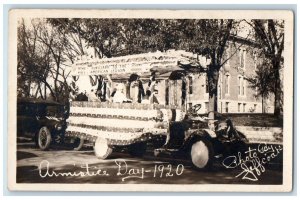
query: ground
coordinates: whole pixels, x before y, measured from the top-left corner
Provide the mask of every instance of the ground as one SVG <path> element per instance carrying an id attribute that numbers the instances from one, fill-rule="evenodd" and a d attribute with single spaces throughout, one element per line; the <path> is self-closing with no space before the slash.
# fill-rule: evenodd
<path id="1" fill-rule="evenodd" d="M 246 126 L 265 127 L 283 127 L 283 116 L 281 115 L 277 117 L 272 114 L 252 113 L 247 113 L 249 114 L 243 113 L 227 113 L 225 114 L 221 114 L 228 118 L 232 119 L 234 125 L 237 126 Z"/>
<path id="2" fill-rule="evenodd" d="M 155 157 L 152 152 L 148 152 L 143 158 L 135 158 L 123 152 L 115 153 L 107 160 L 98 160 L 95 156 L 92 148 L 87 147 L 80 151 L 74 151 L 70 149 L 63 148 L 57 149 L 51 149 L 48 151 L 42 151 L 34 147 L 34 144 L 30 141 L 18 141 L 17 152 L 17 183 L 99 183 L 103 184 L 130 183 L 138 184 L 142 183 L 153 184 L 282 184 L 282 152 L 268 162 L 260 166 L 260 162 L 255 162 L 254 168 L 247 165 L 242 165 L 228 169 L 222 163 L 223 159 L 219 159 L 215 161 L 212 169 L 208 171 L 200 171 L 193 168 L 190 162 L 186 159 L 179 160 L 169 157 Z M 265 150 L 264 155 L 267 155 L 267 148 L 263 146 Z M 258 149 L 256 144 L 251 149 Z"/>

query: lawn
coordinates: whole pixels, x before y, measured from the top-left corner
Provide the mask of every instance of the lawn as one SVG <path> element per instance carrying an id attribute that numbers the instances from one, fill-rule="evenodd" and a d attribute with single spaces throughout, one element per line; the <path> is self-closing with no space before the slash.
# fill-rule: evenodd
<path id="1" fill-rule="evenodd" d="M 244 114 L 238 113 L 232 114 L 234 113 L 230 113 L 226 114 L 221 114 L 225 117 L 230 118 L 235 126 L 248 126 L 267 127 L 282 127 L 283 125 L 283 117 L 282 115 L 277 118 L 272 114 L 252 114 L 254 113 L 248 114 Z"/>

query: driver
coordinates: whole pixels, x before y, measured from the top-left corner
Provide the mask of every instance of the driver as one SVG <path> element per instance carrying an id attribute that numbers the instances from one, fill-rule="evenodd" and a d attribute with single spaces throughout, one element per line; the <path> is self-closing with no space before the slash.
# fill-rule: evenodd
<path id="1" fill-rule="evenodd" d="M 208 118 L 204 116 L 203 117 L 198 115 L 197 112 L 198 111 L 201 109 L 201 104 L 195 104 L 195 105 L 191 107 L 190 111 L 192 115 L 192 119 L 194 120 L 198 120 L 202 122 L 207 122 L 207 120 Z"/>

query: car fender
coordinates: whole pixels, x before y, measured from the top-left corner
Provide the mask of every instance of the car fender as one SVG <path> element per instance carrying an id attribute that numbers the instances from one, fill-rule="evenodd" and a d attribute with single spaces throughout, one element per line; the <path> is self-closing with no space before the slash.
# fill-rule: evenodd
<path id="1" fill-rule="evenodd" d="M 213 137 L 211 135 L 213 134 L 208 134 L 210 133 L 206 130 L 196 130 L 194 131 L 190 130 L 186 133 L 186 137 L 184 143 L 182 147 L 182 149 L 187 150 L 191 147 L 191 145 L 197 141 L 202 140 L 206 140 L 211 141 Z"/>

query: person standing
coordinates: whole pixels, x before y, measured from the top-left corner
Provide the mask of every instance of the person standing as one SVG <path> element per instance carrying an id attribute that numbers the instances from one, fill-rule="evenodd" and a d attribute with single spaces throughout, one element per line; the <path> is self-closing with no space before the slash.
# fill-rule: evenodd
<path id="1" fill-rule="evenodd" d="M 145 91 L 144 90 L 142 80 L 141 82 L 140 77 L 137 78 L 138 88 L 138 103 L 141 103 L 142 100 L 145 95 Z"/>

